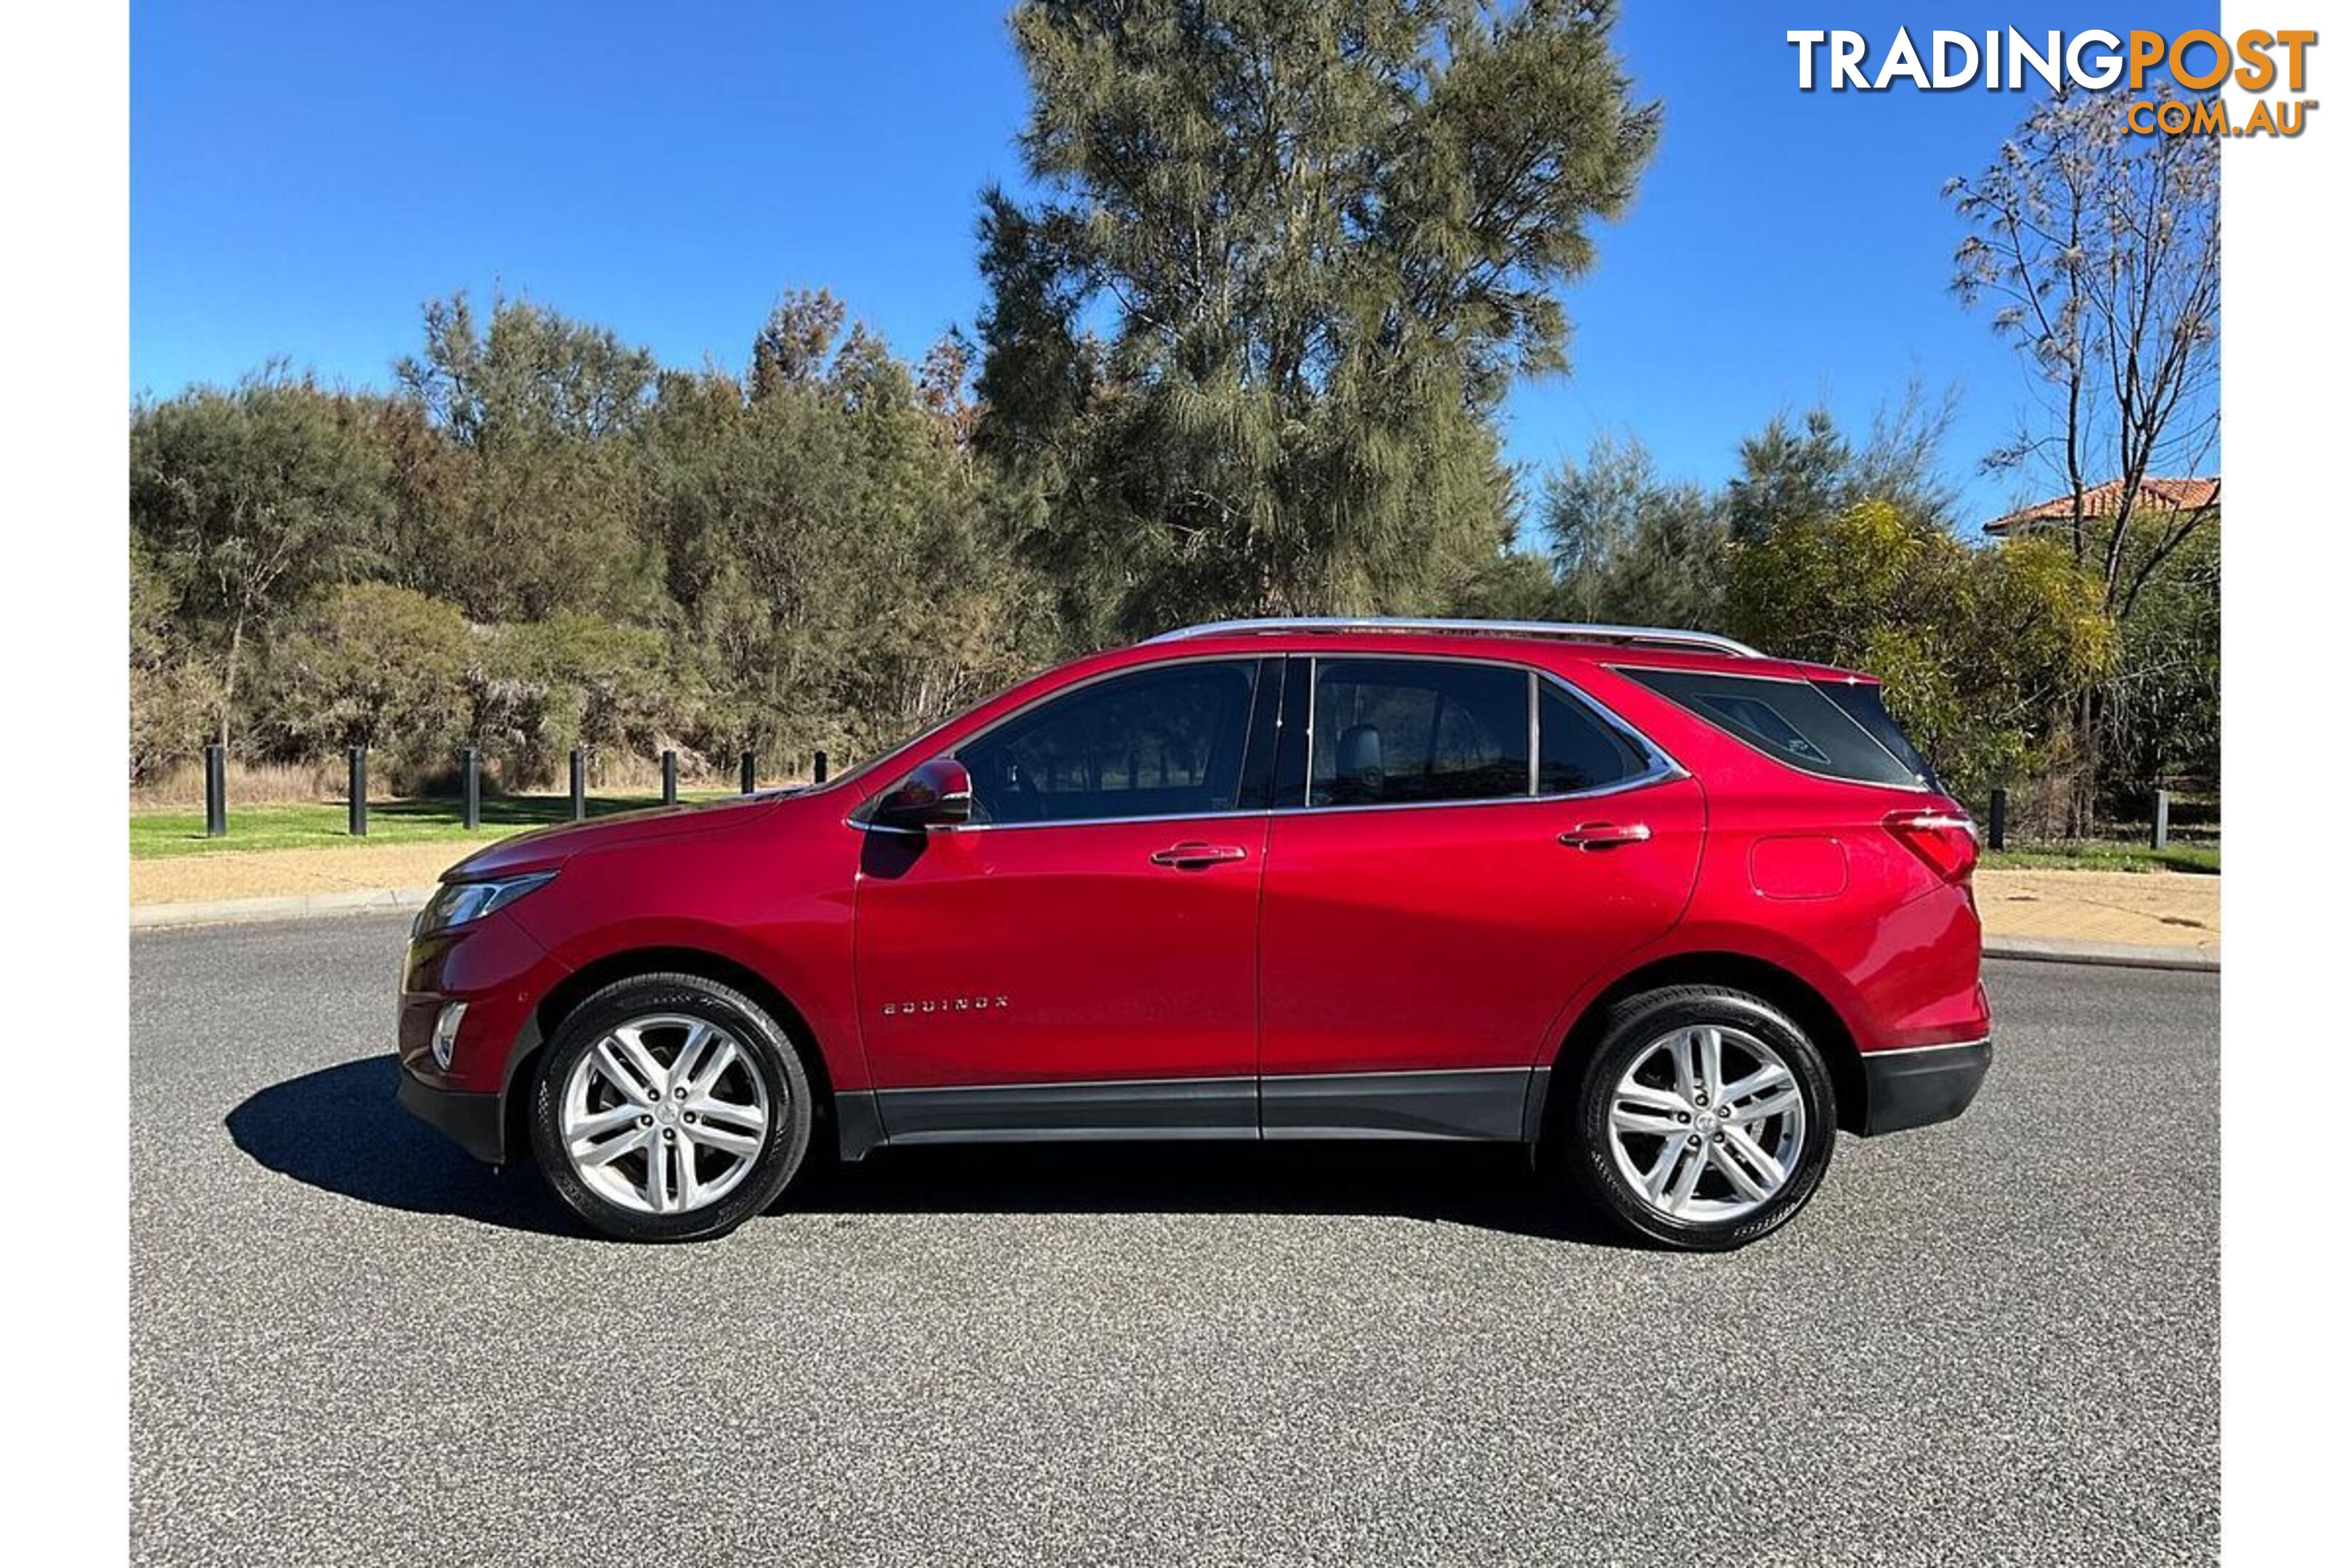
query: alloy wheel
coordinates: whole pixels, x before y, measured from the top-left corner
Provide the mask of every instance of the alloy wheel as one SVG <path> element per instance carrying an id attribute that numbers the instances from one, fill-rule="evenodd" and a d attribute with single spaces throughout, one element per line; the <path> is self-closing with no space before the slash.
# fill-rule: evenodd
<path id="1" fill-rule="evenodd" d="M 1650 1208 L 1677 1221 L 1712 1224 L 1738 1220 L 1769 1204 L 1797 1171 L 1807 1136 L 1804 1104 L 1795 1076 L 1776 1050 L 1750 1032 L 1726 1025 L 1678 1026 L 1638 1052 L 1611 1095 L 1609 1120 L 1611 1145 L 1619 1173 Z"/>
<path id="2" fill-rule="evenodd" d="M 769 1090 L 750 1055 L 732 1035 L 708 1020 L 684 1014 L 643 1015 L 614 1026 L 582 1056 L 566 1079 L 560 1116 L 563 1149 L 573 1172 L 593 1193 L 622 1207 L 650 1214 L 679 1214 L 715 1204 L 739 1186 L 758 1163 L 772 1121 Z"/>

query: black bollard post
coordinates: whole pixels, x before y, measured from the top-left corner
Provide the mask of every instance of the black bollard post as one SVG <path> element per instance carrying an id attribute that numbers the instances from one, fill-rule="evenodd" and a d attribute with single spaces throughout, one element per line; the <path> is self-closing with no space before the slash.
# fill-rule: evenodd
<path id="1" fill-rule="evenodd" d="M 367 747 L 363 744 L 351 746 L 348 751 L 348 833 L 353 837 L 365 837 L 367 833 Z"/>
<path id="2" fill-rule="evenodd" d="M 677 796 L 677 752 L 673 750 L 665 750 L 661 754 L 662 782 L 662 804 L 667 806 L 676 805 Z"/>
<path id="3" fill-rule="evenodd" d="M 756 759 L 753 751 L 746 750 L 741 753 L 740 762 L 740 793 L 745 795 L 754 794 L 756 786 Z"/>
<path id="4" fill-rule="evenodd" d="M 1994 788 L 1990 794 L 1988 829 L 1988 847 L 1999 852 L 2005 847 L 2007 808 L 2007 791 L 2002 788 Z"/>
<path id="5" fill-rule="evenodd" d="M 585 766 L 584 751 L 579 747 L 571 751 L 569 778 L 571 812 L 572 820 L 579 821 L 585 818 Z"/>
<path id="6" fill-rule="evenodd" d="M 813 782 L 818 785 L 827 781 L 828 763 L 826 752 L 821 749 L 814 753 Z"/>
<path id="7" fill-rule="evenodd" d="M 461 751 L 461 768 L 463 778 L 463 826 L 468 832 L 478 830 L 480 825 L 480 780 L 478 750 L 468 746 Z"/>
<path id="8" fill-rule="evenodd" d="M 206 837 L 222 837 L 226 836 L 226 748 L 222 744 L 207 744 L 204 751 Z"/>

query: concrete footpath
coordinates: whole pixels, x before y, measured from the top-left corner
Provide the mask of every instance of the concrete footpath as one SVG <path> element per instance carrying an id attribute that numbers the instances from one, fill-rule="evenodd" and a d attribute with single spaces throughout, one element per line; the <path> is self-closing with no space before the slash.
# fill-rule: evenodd
<path id="1" fill-rule="evenodd" d="M 1988 956 L 2193 970 L 2219 969 L 2221 878 L 2176 873 L 1983 869 L 1975 878 Z M 457 842 L 197 855 L 133 862 L 131 870 L 131 924 L 134 929 L 415 908 L 430 895 L 440 872 L 480 846 Z"/>

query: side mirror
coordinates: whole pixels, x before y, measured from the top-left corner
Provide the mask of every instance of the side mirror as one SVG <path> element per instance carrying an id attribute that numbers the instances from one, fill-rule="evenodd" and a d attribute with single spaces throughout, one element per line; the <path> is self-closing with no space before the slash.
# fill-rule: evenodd
<path id="1" fill-rule="evenodd" d="M 968 821 L 971 809 L 971 780 L 966 766 L 951 758 L 938 758 L 919 766 L 878 802 L 871 820 L 879 826 L 919 831 L 936 826 L 951 826 Z"/>

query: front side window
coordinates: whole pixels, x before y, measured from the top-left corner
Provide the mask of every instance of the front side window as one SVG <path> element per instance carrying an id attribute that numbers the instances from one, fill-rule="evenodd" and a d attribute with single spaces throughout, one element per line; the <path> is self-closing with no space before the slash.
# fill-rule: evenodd
<path id="1" fill-rule="evenodd" d="M 1256 682 L 1255 660 L 1194 662 L 1111 677 L 1045 702 L 963 743 L 954 754 L 972 774 L 974 822 L 1019 824 L 1144 816 L 1209 815 L 1237 809 Z"/>
<path id="2" fill-rule="evenodd" d="M 1318 658 L 1315 668 L 1312 750 L 1307 804 L 1320 807 L 1481 800 L 1527 795 L 1530 792 L 1528 671 L 1506 666 L 1407 659 Z"/>

